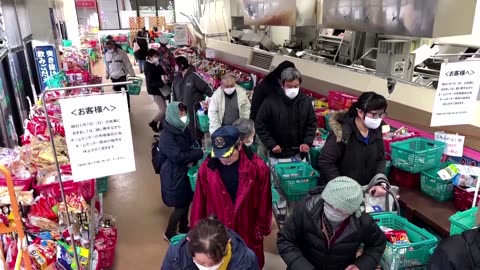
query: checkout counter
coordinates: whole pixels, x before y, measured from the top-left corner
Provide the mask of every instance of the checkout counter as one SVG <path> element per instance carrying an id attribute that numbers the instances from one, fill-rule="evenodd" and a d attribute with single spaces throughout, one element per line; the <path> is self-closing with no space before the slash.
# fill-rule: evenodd
<path id="1" fill-rule="evenodd" d="M 389 101 L 388 116 L 387 120 L 391 126 L 398 128 L 402 126 L 408 126 L 410 130 L 418 132 L 423 136 L 432 138 L 435 131 L 441 131 L 461 134 L 466 136 L 465 146 L 470 148 L 465 151 L 466 157 L 480 162 L 480 154 L 475 151 L 480 151 L 480 117 L 476 118 L 472 124 L 468 125 L 454 126 L 435 128 L 430 128 L 430 121 L 435 95 L 435 89 L 431 87 L 432 83 L 421 85 L 399 79 L 393 92 L 389 94 L 387 88 L 387 81 L 385 77 L 374 74 L 370 71 L 364 69 L 328 62 L 297 58 L 260 50 L 240 45 L 210 39 L 206 41 L 207 48 L 215 51 L 215 60 L 231 65 L 239 69 L 262 76 L 272 70 L 282 62 L 286 60 L 293 62 L 302 73 L 304 77 L 302 88 L 327 97 L 329 90 L 339 90 L 355 95 L 359 95 L 367 91 L 374 91 L 387 97 Z M 411 219 L 415 217 L 426 223 L 440 235 L 444 237 L 449 235 L 450 226 L 449 217 L 457 212 L 452 202 L 438 202 L 426 196 L 418 189 L 400 188 L 400 202 L 407 218 Z M 424 74 L 431 74 L 438 77 L 439 67 L 431 63 L 438 63 L 433 59 L 428 59 L 414 72 Z M 480 105 L 477 101 L 477 114 L 480 115 Z"/>

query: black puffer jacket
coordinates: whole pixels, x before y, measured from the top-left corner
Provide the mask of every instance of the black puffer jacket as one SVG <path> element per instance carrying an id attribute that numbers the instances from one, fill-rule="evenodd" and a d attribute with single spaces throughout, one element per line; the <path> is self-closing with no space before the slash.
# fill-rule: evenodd
<path id="1" fill-rule="evenodd" d="M 429 269 L 432 270 L 475 270 L 480 269 L 480 229 L 475 229 L 464 232 L 460 235 L 456 235 L 443 240 L 436 249 L 431 259 Z"/>
<path id="2" fill-rule="evenodd" d="M 280 145 L 283 151 L 279 154 L 271 154 L 278 158 L 291 157 L 298 153 L 298 150 L 291 150 L 292 146 L 297 148 L 302 144 L 312 145 L 314 140 L 317 127 L 317 122 L 314 110 L 310 98 L 300 92 L 297 97 L 292 100 L 287 97 L 283 90 L 279 90 L 276 94 L 269 96 L 263 103 L 256 117 L 255 126 L 256 132 L 267 149 L 271 151 L 276 145 Z"/>
<path id="3" fill-rule="evenodd" d="M 148 51 L 148 42 L 147 38 L 143 37 L 137 37 L 136 36 L 135 41 L 140 48 L 141 49 L 136 52 L 134 52 L 134 55 L 137 60 L 146 60 Z"/>
<path id="4" fill-rule="evenodd" d="M 347 176 L 355 180 L 361 185 L 368 185 L 373 177 L 379 173 L 385 174 L 386 168 L 383 139 L 381 128 L 374 130 L 370 129 L 368 142 L 365 142 L 364 138 L 356 126 L 355 119 L 350 117 L 346 111 L 332 113 L 329 122 L 332 131 L 325 144 L 319 157 L 318 166 L 321 180 L 319 184 L 324 185 L 329 181 L 339 176 Z"/>
<path id="5" fill-rule="evenodd" d="M 386 238 L 384 234 L 374 221 L 370 215 L 363 212 L 359 219 L 354 215 L 349 217 L 348 224 L 342 234 L 334 241 L 332 246 L 328 247 L 326 236 L 322 230 L 323 224 L 323 208 L 324 202 L 321 196 L 324 187 L 322 187 L 312 190 L 306 198 L 297 204 L 292 214 L 278 234 L 277 246 L 280 255 L 286 263 L 289 270 L 345 270 L 349 265 L 354 264 L 361 270 L 374 270 L 378 266 L 386 246 Z M 364 245 L 362 255 L 357 258 L 356 254 L 362 243 Z"/>
<path id="6" fill-rule="evenodd" d="M 255 87 L 252 98 L 251 107 L 250 120 L 251 118 L 255 122 L 257 114 L 261 107 L 263 103 L 270 95 L 282 90 L 282 87 L 280 83 L 281 73 L 286 69 L 291 67 L 295 67 L 294 63 L 289 61 L 285 61 L 281 63 L 270 73 Z"/>

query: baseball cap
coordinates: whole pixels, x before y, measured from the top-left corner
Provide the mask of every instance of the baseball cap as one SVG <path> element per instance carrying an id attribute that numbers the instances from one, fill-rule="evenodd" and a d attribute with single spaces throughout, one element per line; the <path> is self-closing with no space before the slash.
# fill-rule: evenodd
<path id="1" fill-rule="evenodd" d="M 163 35 L 162 34 L 159 38 L 159 43 L 162 44 L 168 44 L 169 41 L 167 37 Z"/>
<path id="2" fill-rule="evenodd" d="M 211 136 L 213 149 L 212 150 L 212 158 L 226 158 L 233 154 L 234 149 L 235 145 L 239 139 L 239 133 L 238 129 L 232 126 L 225 126 L 216 130 Z"/>

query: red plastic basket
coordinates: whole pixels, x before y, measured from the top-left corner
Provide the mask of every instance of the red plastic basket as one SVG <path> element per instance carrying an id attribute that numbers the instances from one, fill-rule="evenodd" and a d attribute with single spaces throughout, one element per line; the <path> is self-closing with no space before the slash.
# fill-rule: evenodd
<path id="1" fill-rule="evenodd" d="M 15 187 L 22 187 L 22 191 L 29 191 L 32 186 L 33 180 L 35 179 L 35 175 L 31 177 L 26 179 L 21 179 L 16 177 L 12 177 L 12 180 Z M 7 185 L 6 178 L 5 180 L 1 174 L 0 177 L 0 187 L 7 187 Z"/>
<path id="2" fill-rule="evenodd" d="M 95 248 L 97 250 L 98 254 L 98 259 L 97 270 L 106 269 L 112 268 L 114 263 L 115 253 L 115 251 L 117 243 L 118 234 L 117 233 L 117 238 L 115 239 L 113 247 L 101 249 Z"/>
<path id="3" fill-rule="evenodd" d="M 95 194 L 95 179 L 89 179 L 91 180 L 77 181 L 68 180 L 70 181 L 64 181 L 63 184 L 65 194 L 81 194 L 87 201 L 93 198 Z M 59 183 L 53 183 L 45 185 L 33 185 L 33 188 L 37 194 L 50 195 L 58 199 L 62 198 L 61 197 L 61 191 Z"/>
<path id="4" fill-rule="evenodd" d="M 469 209 L 472 207 L 474 196 L 474 192 L 468 192 L 464 189 L 460 187 L 454 186 L 454 207 L 460 211 L 464 211 Z M 477 200 L 477 205 L 479 205 L 480 201 L 480 195 L 479 193 Z"/>
<path id="5" fill-rule="evenodd" d="M 351 105 L 358 100 L 358 97 L 344 93 L 339 91 L 334 91 L 332 89 L 329 93 L 328 100 L 329 108 L 333 110 L 344 110 L 350 108 Z"/>
<path id="6" fill-rule="evenodd" d="M 404 137 L 388 140 L 384 139 L 384 144 L 385 152 L 390 153 L 391 153 L 391 144 L 395 142 L 403 141 L 411 138 L 420 137 L 420 135 L 418 134 L 412 134 L 412 135 Z"/>
<path id="7" fill-rule="evenodd" d="M 389 178 L 392 181 L 400 185 L 401 186 L 412 188 L 420 188 L 420 174 L 413 174 L 399 169 L 392 166 L 390 171 Z"/>

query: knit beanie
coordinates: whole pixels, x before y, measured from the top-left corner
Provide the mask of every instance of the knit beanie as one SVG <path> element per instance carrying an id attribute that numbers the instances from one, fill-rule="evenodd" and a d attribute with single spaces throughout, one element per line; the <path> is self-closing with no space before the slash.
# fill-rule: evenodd
<path id="1" fill-rule="evenodd" d="M 323 200 L 335 208 L 344 211 L 345 213 L 352 214 L 359 211 L 363 200 L 363 196 L 362 187 L 354 180 L 348 177 L 341 176 L 329 181 L 322 193 Z"/>

